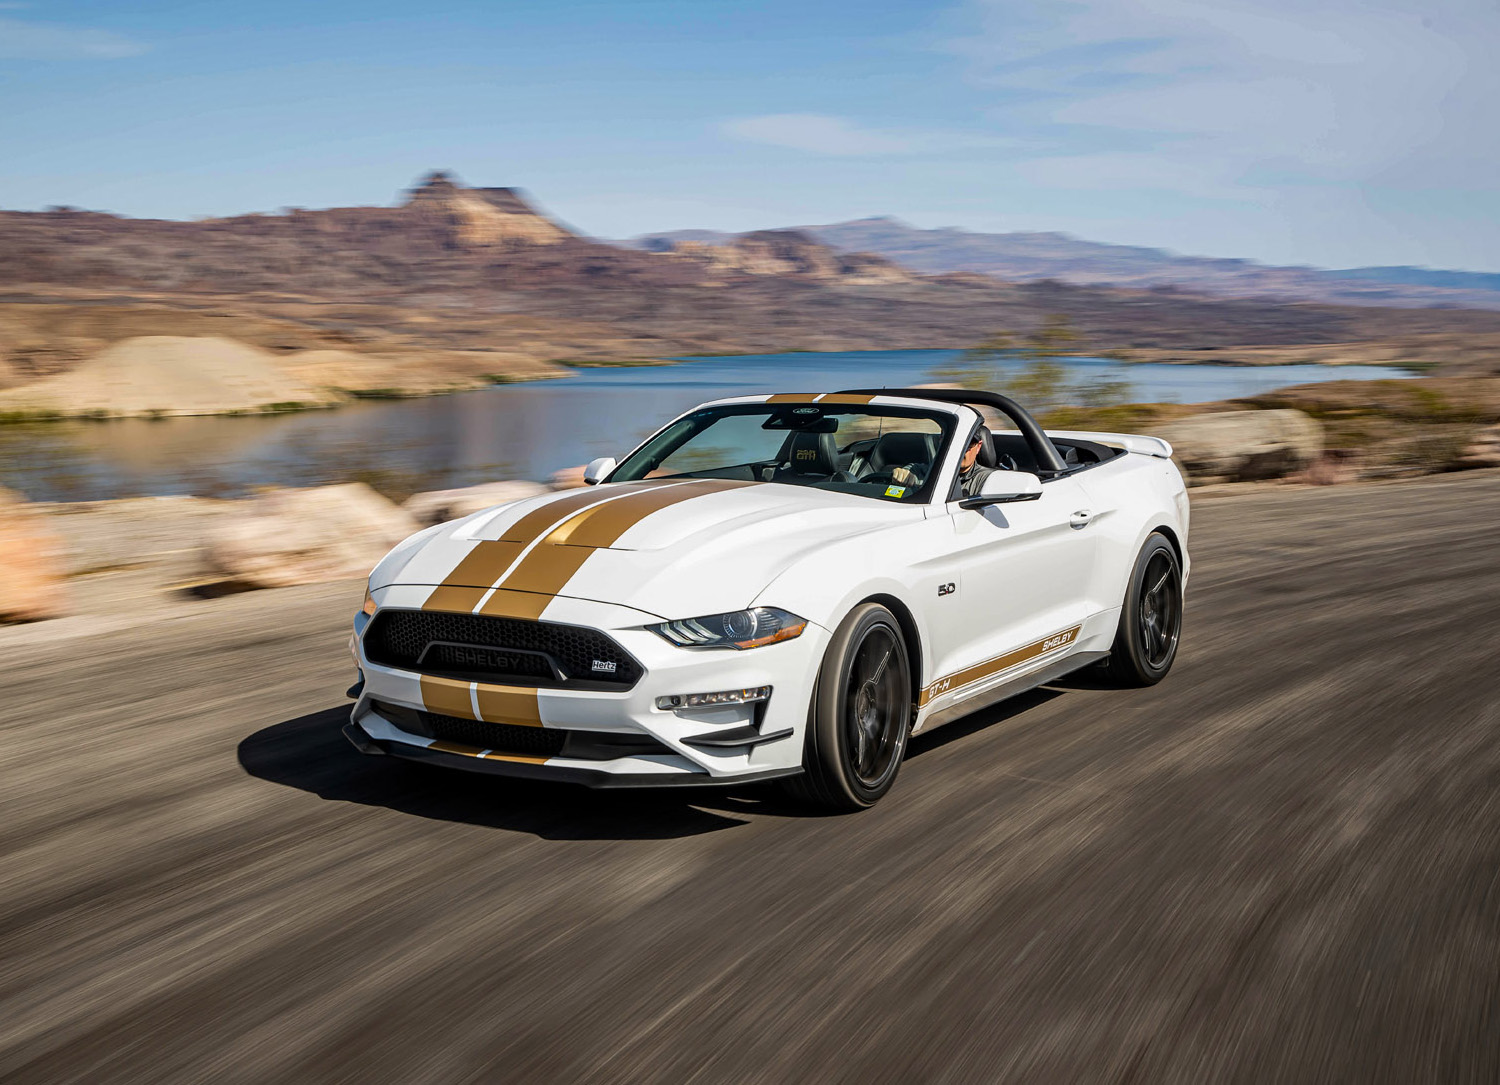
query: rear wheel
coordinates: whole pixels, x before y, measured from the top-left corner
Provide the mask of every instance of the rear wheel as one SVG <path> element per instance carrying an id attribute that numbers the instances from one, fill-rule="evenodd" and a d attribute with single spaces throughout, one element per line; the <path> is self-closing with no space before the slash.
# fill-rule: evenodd
<path id="1" fill-rule="evenodd" d="M 804 748 L 804 772 L 787 783 L 797 798 L 827 810 L 852 811 L 871 806 L 892 787 L 905 751 L 913 717 L 908 654 L 898 623 L 889 610 L 877 604 L 863 604 L 848 615 L 829 644 L 814 693 Z"/>
<path id="2" fill-rule="evenodd" d="M 1151 534 L 1136 559 L 1126 594 L 1115 639 L 1105 669 L 1111 679 L 1122 686 L 1139 687 L 1153 685 L 1166 676 L 1175 659 L 1180 638 L 1183 603 L 1181 567 L 1172 544 L 1162 534 Z"/>

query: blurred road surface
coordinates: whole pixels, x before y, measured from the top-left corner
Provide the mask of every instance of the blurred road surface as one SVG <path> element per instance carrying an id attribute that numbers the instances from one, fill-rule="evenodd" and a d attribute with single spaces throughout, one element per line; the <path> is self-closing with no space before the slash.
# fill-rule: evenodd
<path id="1" fill-rule="evenodd" d="M 349 671 L 342 640 L 361 586 L 345 584 L 204 601 L 181 617 L 81 636 L 11 628 L 0 639 L 0 1080 L 18 1082 L 187 1082 L 748 1081 L 1497 1082 L 1500 1067 L 1500 476 L 1490 473 L 1366 487 L 1274 490 L 1198 502 L 1185 648 L 1170 679 L 1150 691 L 1049 688 L 918 741 L 893 794 L 873 812 L 843 818 L 804 817 L 770 792 L 603 794 L 436 772 L 357 755 L 339 735 Z"/>

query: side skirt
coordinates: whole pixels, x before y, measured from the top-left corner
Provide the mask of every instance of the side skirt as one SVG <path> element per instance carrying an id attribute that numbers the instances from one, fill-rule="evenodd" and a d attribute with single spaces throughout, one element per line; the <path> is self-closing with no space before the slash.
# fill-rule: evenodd
<path id="1" fill-rule="evenodd" d="M 964 698 L 951 705 L 933 712 L 911 733 L 922 734 L 993 704 L 1032 689 L 1083 668 L 1109 655 L 1108 651 L 1092 651 L 1068 655 L 1037 670 L 1022 674 Z"/>

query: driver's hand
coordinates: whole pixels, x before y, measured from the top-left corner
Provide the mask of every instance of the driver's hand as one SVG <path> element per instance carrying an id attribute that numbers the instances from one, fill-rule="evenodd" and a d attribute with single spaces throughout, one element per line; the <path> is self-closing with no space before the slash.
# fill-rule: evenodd
<path id="1" fill-rule="evenodd" d="M 918 477 L 908 466 L 898 466 L 892 470 L 891 477 L 895 483 L 908 486 L 915 486 L 919 485 Z"/>

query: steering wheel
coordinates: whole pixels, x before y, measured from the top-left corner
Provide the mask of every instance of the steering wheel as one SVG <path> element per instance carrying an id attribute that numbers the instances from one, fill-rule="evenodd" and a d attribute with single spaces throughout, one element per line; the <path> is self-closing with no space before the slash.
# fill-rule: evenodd
<path id="1" fill-rule="evenodd" d="M 1011 471 L 1020 471 L 1018 462 L 1010 454 L 997 451 L 996 451 L 996 468 Z"/>
<path id="2" fill-rule="evenodd" d="M 908 463 L 894 467 L 889 470 L 875 472 L 861 477 L 858 481 L 862 483 L 885 484 L 892 484 L 906 486 L 914 489 L 919 488 L 924 484 L 926 464 Z M 903 471 L 910 475 L 910 480 L 897 480 L 896 475 L 898 471 Z"/>

